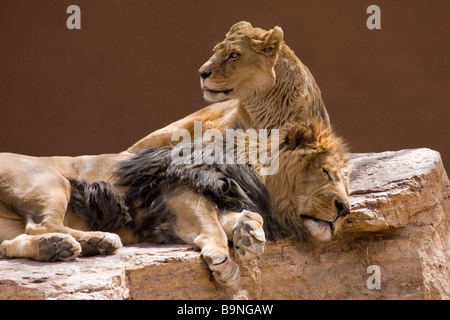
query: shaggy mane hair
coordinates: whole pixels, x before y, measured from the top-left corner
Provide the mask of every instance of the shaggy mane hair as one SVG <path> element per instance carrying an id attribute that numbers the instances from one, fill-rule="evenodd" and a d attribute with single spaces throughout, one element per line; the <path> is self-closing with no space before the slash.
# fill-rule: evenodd
<path id="1" fill-rule="evenodd" d="M 296 183 L 296 179 L 307 166 L 308 164 L 313 162 L 315 158 L 319 157 L 323 154 L 330 154 L 337 163 L 337 166 L 343 175 L 347 185 L 349 175 L 347 154 L 349 149 L 344 140 L 340 137 L 334 134 L 332 128 L 322 123 L 318 122 L 313 125 L 300 124 L 296 124 L 288 126 L 284 133 L 285 138 L 280 145 L 279 160 L 279 173 L 275 176 L 266 176 L 264 181 L 267 188 L 271 191 L 272 199 L 272 205 L 276 214 L 276 222 L 282 233 L 282 237 L 289 237 L 301 243 L 310 242 L 311 236 L 299 216 L 302 212 L 299 212 L 297 197 L 288 186 L 294 186 Z"/>

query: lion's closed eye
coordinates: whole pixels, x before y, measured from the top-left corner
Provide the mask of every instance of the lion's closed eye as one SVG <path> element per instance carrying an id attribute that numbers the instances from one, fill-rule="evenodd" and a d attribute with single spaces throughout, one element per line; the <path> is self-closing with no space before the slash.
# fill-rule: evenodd
<path id="1" fill-rule="evenodd" d="M 332 175 L 331 175 L 329 171 L 324 168 L 322 169 L 324 173 L 325 173 L 329 180 L 329 181 L 333 181 Z"/>

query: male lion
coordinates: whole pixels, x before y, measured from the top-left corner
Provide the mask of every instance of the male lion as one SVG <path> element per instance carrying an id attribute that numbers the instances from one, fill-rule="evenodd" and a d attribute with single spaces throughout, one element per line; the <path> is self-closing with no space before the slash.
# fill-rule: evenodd
<path id="1" fill-rule="evenodd" d="M 295 54 L 283 41 L 283 32 L 280 27 L 276 27 L 269 31 L 253 27 L 249 22 L 241 21 L 232 26 L 225 39 L 214 47 L 214 54 L 199 70 L 201 85 L 206 101 L 217 102 L 150 134 L 134 144 L 127 151 L 133 153 L 150 146 L 160 146 L 172 144 L 172 132 L 177 129 L 186 129 L 193 133 L 194 121 L 202 121 L 203 130 L 214 129 L 238 128 L 247 129 L 282 129 L 290 124 L 299 122 L 308 123 L 320 122 L 326 127 L 330 125 L 330 120 L 322 99 L 320 90 L 308 68 L 297 58 Z"/>
<path id="2" fill-rule="evenodd" d="M 173 160 L 171 146 L 147 148 L 136 154 L 69 157 L 35 157 L 6 153 L 0 154 L 0 253 L 9 258 L 28 258 L 41 261 L 74 260 L 78 255 L 113 254 L 123 245 L 150 240 L 157 243 L 191 243 L 201 251 L 201 256 L 218 282 L 233 287 L 239 286 L 239 268 L 229 255 L 228 241 L 232 242 L 238 259 L 254 259 L 263 252 L 266 237 L 271 241 L 285 236 L 301 242 L 307 239 L 327 240 L 338 231 L 344 218 L 349 212 L 345 144 L 328 129 L 315 125 L 296 124 L 283 135 L 278 147 L 279 170 L 273 175 L 261 176 L 259 164 L 187 164 Z"/>

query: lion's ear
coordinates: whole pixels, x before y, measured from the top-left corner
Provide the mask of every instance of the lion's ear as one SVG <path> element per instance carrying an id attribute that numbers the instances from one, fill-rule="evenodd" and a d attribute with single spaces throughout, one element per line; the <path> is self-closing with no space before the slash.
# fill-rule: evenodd
<path id="1" fill-rule="evenodd" d="M 267 55 L 273 55 L 277 53 L 280 47 L 283 40 L 284 35 L 283 31 L 280 27 L 276 26 L 275 28 L 267 32 L 262 40 L 258 40 L 254 39 L 252 41 L 252 46 L 255 50 L 263 53 Z"/>
<path id="2" fill-rule="evenodd" d="M 289 150 L 293 150 L 297 148 L 315 148 L 317 145 L 317 141 L 314 130 L 311 126 L 306 125 L 302 124 L 294 124 L 287 130 L 284 143 Z"/>
<path id="3" fill-rule="evenodd" d="M 245 28 L 252 28 L 252 24 L 246 21 L 241 21 L 237 23 L 236 23 L 231 27 L 229 31 L 226 35 L 226 37 L 227 37 L 236 32 L 237 30 Z"/>

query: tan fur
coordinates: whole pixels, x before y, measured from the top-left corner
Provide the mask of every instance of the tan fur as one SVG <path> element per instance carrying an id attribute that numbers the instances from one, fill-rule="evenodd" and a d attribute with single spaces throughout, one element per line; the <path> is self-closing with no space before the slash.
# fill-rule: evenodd
<path id="1" fill-rule="evenodd" d="M 226 35 L 225 39 L 214 47 L 214 54 L 199 70 L 200 74 L 211 73 L 206 79 L 201 78 L 201 86 L 204 91 L 205 100 L 215 103 L 191 114 L 186 117 L 148 135 L 129 148 L 127 152 L 136 152 L 150 146 L 160 146 L 175 142 L 171 140 L 172 131 L 182 128 L 192 132 L 194 121 L 202 121 L 204 131 L 211 128 L 222 130 L 227 128 L 282 129 L 292 123 L 300 122 L 307 123 L 322 122 L 326 127 L 330 125 L 329 117 L 322 100 L 320 89 L 310 71 L 284 42 L 282 29 L 278 27 L 267 31 L 259 28 L 253 28 L 250 23 L 243 21 L 235 24 Z M 220 91 L 227 90 L 233 90 L 227 93 L 215 93 L 210 90 Z M 238 57 L 232 58 L 231 53 L 239 53 Z"/>

